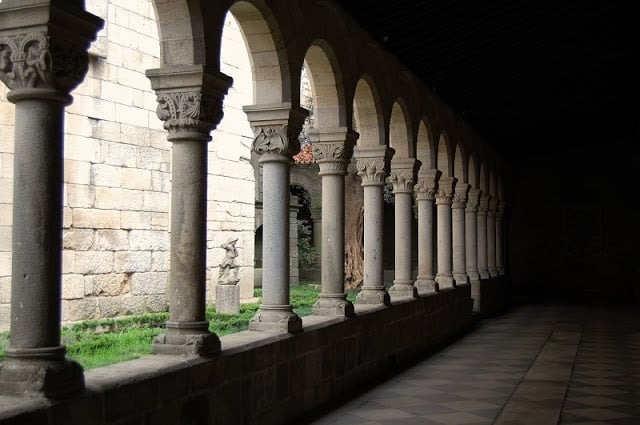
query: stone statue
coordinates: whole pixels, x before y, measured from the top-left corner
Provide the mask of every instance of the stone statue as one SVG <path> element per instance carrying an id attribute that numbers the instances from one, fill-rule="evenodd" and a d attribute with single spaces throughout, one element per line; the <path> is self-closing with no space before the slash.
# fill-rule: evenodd
<path id="1" fill-rule="evenodd" d="M 231 238 L 226 242 L 219 246 L 226 250 L 225 256 L 219 267 L 218 285 L 235 285 L 239 282 L 238 273 L 238 266 L 236 263 L 236 259 L 238 256 L 238 249 L 236 246 L 237 238 Z"/>

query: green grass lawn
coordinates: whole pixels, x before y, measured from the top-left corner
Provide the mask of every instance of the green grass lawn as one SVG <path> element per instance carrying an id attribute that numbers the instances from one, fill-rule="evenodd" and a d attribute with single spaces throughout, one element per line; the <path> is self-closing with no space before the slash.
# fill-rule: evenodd
<path id="1" fill-rule="evenodd" d="M 79 362 L 86 369 L 90 369 L 137 358 L 150 353 L 152 339 L 163 332 L 163 326 L 169 315 L 165 312 L 111 319 L 85 321 L 77 324 L 62 327 L 62 343 L 67 346 L 68 357 Z M 213 307 L 207 308 L 206 312 L 207 318 L 210 322 L 210 330 L 221 336 L 247 329 L 250 320 L 259 308 L 259 304 L 241 304 L 240 313 L 236 315 L 216 313 Z M 290 297 L 294 311 L 301 317 L 311 314 L 313 304 L 317 301 L 319 292 L 318 285 L 311 282 L 304 282 L 291 288 Z M 4 357 L 4 348 L 9 345 L 9 333 L 0 333 L 0 359 Z M 348 294 L 348 299 L 354 301 L 357 290 Z M 261 297 L 261 290 L 256 288 L 255 297 Z"/>

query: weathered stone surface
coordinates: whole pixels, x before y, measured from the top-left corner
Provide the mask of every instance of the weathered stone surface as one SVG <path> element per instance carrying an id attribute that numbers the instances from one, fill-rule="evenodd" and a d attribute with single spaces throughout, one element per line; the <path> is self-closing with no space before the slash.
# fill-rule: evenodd
<path id="1" fill-rule="evenodd" d="M 239 313 L 240 301 L 240 287 L 237 285 L 216 285 L 216 310 L 218 313 L 237 314 Z"/>

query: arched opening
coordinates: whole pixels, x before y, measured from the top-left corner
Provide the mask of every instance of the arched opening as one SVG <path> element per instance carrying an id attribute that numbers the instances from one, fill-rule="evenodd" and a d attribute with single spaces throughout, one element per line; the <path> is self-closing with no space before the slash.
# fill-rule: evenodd
<path id="1" fill-rule="evenodd" d="M 423 120 L 419 123 L 417 138 L 417 158 L 421 163 L 421 170 L 424 170 L 436 168 L 436 163 L 434 153 L 434 147 L 431 138 L 430 128 L 425 120 Z"/>
<path id="2" fill-rule="evenodd" d="M 358 146 L 378 146 L 386 144 L 384 133 L 384 129 L 382 113 L 378 93 L 371 84 L 369 76 L 364 76 L 358 81 L 354 96 L 354 108 L 353 127 L 360 135 L 358 142 Z"/>
<path id="3" fill-rule="evenodd" d="M 468 180 L 465 164 L 465 160 L 464 153 L 460 144 L 458 143 L 456 146 L 454 157 L 454 175 L 458 180 L 460 182 L 467 182 L 467 178 Z"/>
<path id="4" fill-rule="evenodd" d="M 451 158 L 449 152 L 449 142 L 447 137 L 445 133 L 442 133 L 438 141 L 437 152 L 437 158 L 436 163 L 437 169 L 441 171 L 443 177 L 452 176 Z"/>

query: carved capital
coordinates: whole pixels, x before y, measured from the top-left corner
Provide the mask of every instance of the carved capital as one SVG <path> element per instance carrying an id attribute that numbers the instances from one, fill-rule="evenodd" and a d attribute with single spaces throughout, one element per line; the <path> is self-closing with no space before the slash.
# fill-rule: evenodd
<path id="1" fill-rule="evenodd" d="M 477 212 L 480 199 L 481 191 L 477 189 L 471 189 L 468 194 L 468 197 L 466 207 L 466 212 L 470 212 L 474 213 Z"/>
<path id="2" fill-rule="evenodd" d="M 494 216 L 497 210 L 498 200 L 496 197 L 495 197 L 491 197 L 489 201 L 488 208 L 488 214 Z"/>
<path id="3" fill-rule="evenodd" d="M 321 132 L 316 131 L 309 134 L 309 138 L 313 144 L 313 156 L 320 169 L 319 174 L 321 175 L 338 174 L 342 175 L 346 174 L 347 167 L 352 156 L 354 147 L 359 134 L 351 129 L 345 128 L 340 128 L 333 130 L 329 130 Z"/>
<path id="4" fill-rule="evenodd" d="M 158 106 L 156 110 L 158 118 L 164 122 L 164 127 L 170 134 L 174 135 L 186 132 L 193 132 L 205 135 L 208 140 L 209 134 L 215 127 L 222 117 L 222 100 L 213 98 L 199 91 L 188 91 L 186 92 L 175 92 L 158 94 L 157 98 Z"/>
<path id="5" fill-rule="evenodd" d="M 483 194 L 480 197 L 479 202 L 478 213 L 485 214 L 486 214 L 489 208 L 489 204 L 490 196 L 491 195 Z"/>
<path id="6" fill-rule="evenodd" d="M 172 141 L 183 140 L 210 140 L 209 134 L 221 120 L 223 115 L 222 108 L 223 99 L 232 83 L 232 78 L 220 73 L 214 74 L 206 71 L 202 65 L 182 66 L 148 70 L 146 74 L 151 82 L 152 88 L 156 91 L 158 105 L 156 111 L 158 118 L 164 123 L 164 127 L 169 133 L 168 139 Z"/>
<path id="7" fill-rule="evenodd" d="M 468 196 L 468 191 L 471 185 L 464 183 L 458 183 L 455 187 L 455 193 L 452 202 L 452 208 L 457 209 L 462 209 L 466 207 Z"/>
<path id="8" fill-rule="evenodd" d="M 357 148 L 354 151 L 354 156 L 356 159 L 356 166 L 357 174 L 361 177 L 363 186 L 374 185 L 383 186 L 385 182 L 385 178 L 388 173 L 390 159 L 394 152 L 393 150 L 384 146 Z"/>
<path id="9" fill-rule="evenodd" d="M 417 200 L 427 200 L 434 201 L 437 193 L 438 181 L 441 175 L 441 171 L 434 169 L 421 171 L 418 173 L 418 177 L 417 182 L 414 187 L 414 192 L 415 190 Z"/>
<path id="10" fill-rule="evenodd" d="M 300 107 L 295 107 L 288 103 L 273 105 L 256 105 L 246 106 L 243 108 L 254 130 L 254 138 L 252 146 L 253 151 L 259 155 L 282 156 L 292 157 L 300 151 L 300 144 L 298 138 L 300 132 L 305 118 L 308 114 L 308 111 Z"/>
<path id="11" fill-rule="evenodd" d="M 453 199 L 455 186 L 457 182 L 457 178 L 453 177 L 446 176 L 440 178 L 438 186 L 438 192 L 436 195 L 436 205 L 445 204 L 450 205 Z"/>
<path id="12" fill-rule="evenodd" d="M 499 201 L 498 204 L 497 208 L 496 215 L 500 220 L 504 215 L 505 202 L 503 201 Z"/>
<path id="13" fill-rule="evenodd" d="M 41 2 L 32 2 L 20 6 L 19 11 L 8 8 L 0 11 L 2 21 L 5 25 L 0 30 L 0 78 L 11 90 L 28 89 L 51 89 L 66 94 L 70 93 L 83 79 L 88 69 L 88 50 L 90 42 L 94 40 L 97 32 L 104 24 L 102 20 L 87 12 L 80 5 L 68 4 L 64 6 L 45 4 Z"/>
<path id="14" fill-rule="evenodd" d="M 391 170 L 389 179 L 393 186 L 394 193 L 412 193 L 415 181 L 416 168 L 420 165 L 420 162 L 412 158 L 395 159 L 391 163 Z"/>

